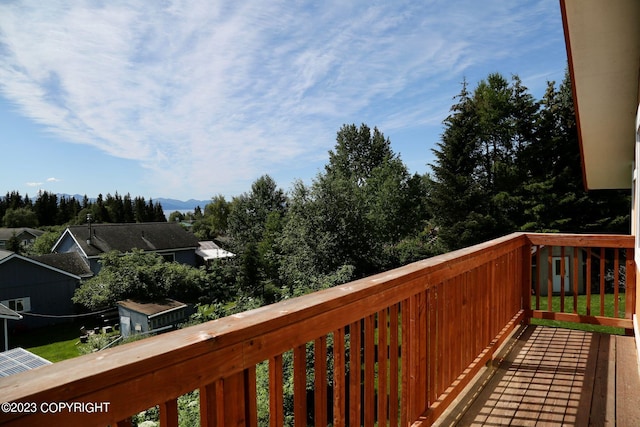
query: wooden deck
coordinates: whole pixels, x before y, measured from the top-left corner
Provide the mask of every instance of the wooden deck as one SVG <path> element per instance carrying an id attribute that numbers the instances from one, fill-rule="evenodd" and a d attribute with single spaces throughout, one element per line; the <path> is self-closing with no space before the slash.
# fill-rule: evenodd
<path id="1" fill-rule="evenodd" d="M 634 338 L 538 326 L 528 326 L 520 331 L 507 345 L 503 353 L 503 358 L 494 369 L 488 368 L 468 389 L 461 399 L 446 412 L 436 424 L 440 426 L 499 426 L 503 425 L 522 426 L 640 426 L 640 403 L 636 398 L 640 383 Z"/>

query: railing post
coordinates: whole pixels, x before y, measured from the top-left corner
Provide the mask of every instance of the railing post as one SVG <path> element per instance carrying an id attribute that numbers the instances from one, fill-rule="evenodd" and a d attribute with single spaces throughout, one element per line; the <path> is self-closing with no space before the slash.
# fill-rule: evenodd
<path id="1" fill-rule="evenodd" d="M 177 399 L 173 399 L 165 402 L 162 402 L 159 406 L 159 416 L 160 426 L 165 427 L 174 427 L 178 426 L 178 418 Z"/>
<path id="2" fill-rule="evenodd" d="M 627 248 L 626 251 L 625 285 L 625 318 L 629 319 L 633 319 L 633 315 L 636 314 L 636 300 L 637 296 L 636 281 L 636 265 L 634 255 L 634 248 Z M 626 329 L 625 332 L 628 335 L 633 335 L 633 329 Z"/>
<path id="3" fill-rule="evenodd" d="M 217 426 L 245 426 L 252 427 L 257 426 L 257 413 L 255 367 L 252 367 L 215 382 L 200 389 L 200 403 L 201 425 L 210 427 Z"/>
<path id="4" fill-rule="evenodd" d="M 524 316 L 523 323 L 528 325 L 530 323 L 531 313 L 532 277 L 532 244 L 528 241 L 522 248 L 522 273 L 521 271 L 522 308 L 524 311 Z"/>

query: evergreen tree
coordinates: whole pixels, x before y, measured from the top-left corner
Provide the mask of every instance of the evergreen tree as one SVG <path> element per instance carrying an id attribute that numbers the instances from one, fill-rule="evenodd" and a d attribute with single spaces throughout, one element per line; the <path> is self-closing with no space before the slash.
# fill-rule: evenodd
<path id="1" fill-rule="evenodd" d="M 436 158 L 431 185 L 431 194 L 434 211 L 442 239 L 448 249 L 455 249 L 493 238 L 518 229 L 522 223 L 524 215 L 524 204 L 521 186 L 527 175 L 523 163 L 523 154 L 534 139 L 534 128 L 538 107 L 517 76 L 513 76 L 511 84 L 499 74 L 490 74 L 487 79 L 480 82 L 471 96 L 465 82 L 450 115 L 445 121 L 445 130 L 434 152 Z"/>
<path id="2" fill-rule="evenodd" d="M 478 178 L 482 152 L 477 138 L 478 128 L 474 103 L 468 90 L 466 81 L 463 81 L 461 91 L 455 98 L 457 102 L 451 107 L 451 113 L 444 121 L 445 129 L 433 152 L 437 161 L 431 165 L 433 172 L 430 183 L 429 201 L 438 227 L 438 235 L 446 247 L 452 249 L 463 247 L 476 242 L 485 237 L 484 225 L 490 222 L 482 212 L 478 212 L 484 202 L 481 185 Z"/>
<path id="3" fill-rule="evenodd" d="M 627 191 L 611 190 L 586 191 L 583 184 L 577 128 L 571 88 L 570 76 L 568 70 L 561 85 L 556 90 L 554 82 L 548 82 L 547 89 L 541 102 L 542 108 L 536 124 L 536 143 L 529 147 L 525 155 L 530 178 L 523 187 L 526 192 L 526 220 L 522 229 L 541 232 L 604 232 L 629 233 L 630 196 Z"/>

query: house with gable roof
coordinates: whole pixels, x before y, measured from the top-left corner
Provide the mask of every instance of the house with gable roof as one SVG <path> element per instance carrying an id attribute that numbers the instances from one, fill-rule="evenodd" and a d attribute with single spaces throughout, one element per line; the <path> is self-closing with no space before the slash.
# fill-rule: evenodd
<path id="1" fill-rule="evenodd" d="M 27 246 L 33 244 L 36 238 L 44 234 L 44 231 L 26 227 L 19 228 L 0 228 L 0 249 L 5 249 L 9 240 L 14 236 L 20 241 L 23 246 Z"/>
<path id="2" fill-rule="evenodd" d="M 10 251 L 0 250 L 0 303 L 23 316 L 22 320 L 9 320 L 9 329 L 18 328 L 33 328 L 68 321 L 68 316 L 75 314 L 75 307 L 71 299 L 82 278 L 91 276 L 91 272 L 77 254 L 70 254 L 30 258 Z M 61 258 L 52 261 L 54 257 Z"/>
<path id="3" fill-rule="evenodd" d="M 74 252 L 79 254 L 94 274 L 98 273 L 101 267 L 99 260 L 103 254 L 113 251 L 124 253 L 137 249 L 147 252 L 157 253 L 169 261 L 174 261 L 188 265 L 194 266 L 198 265 L 196 251 L 199 247 L 198 239 L 192 234 L 184 230 L 179 224 L 164 222 L 143 223 L 94 224 L 70 226 L 63 233 L 51 250 L 55 253 L 67 253 Z"/>

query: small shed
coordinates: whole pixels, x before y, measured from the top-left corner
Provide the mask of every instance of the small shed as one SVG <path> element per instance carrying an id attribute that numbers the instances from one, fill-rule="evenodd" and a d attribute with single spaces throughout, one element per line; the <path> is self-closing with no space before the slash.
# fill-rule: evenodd
<path id="1" fill-rule="evenodd" d="M 577 286 L 578 294 L 583 294 L 586 292 L 584 267 L 585 261 L 585 254 L 583 249 L 578 249 L 576 252 L 573 247 L 567 247 L 553 246 L 550 254 L 549 252 L 550 246 L 541 246 L 533 249 L 540 252 L 540 266 L 533 264 L 533 271 L 534 279 L 540 280 L 540 292 L 541 296 L 548 296 L 548 281 L 550 276 L 552 281 L 552 294 L 560 295 L 563 283 L 565 295 L 572 295 L 574 288 L 574 281 L 577 277 Z"/>
<path id="2" fill-rule="evenodd" d="M 142 302 L 129 299 L 117 303 L 120 320 L 120 332 L 123 337 L 127 337 L 132 334 L 159 332 L 173 328 L 178 324 L 186 320 L 187 314 L 187 305 L 181 302 L 169 298 L 152 302 Z"/>

